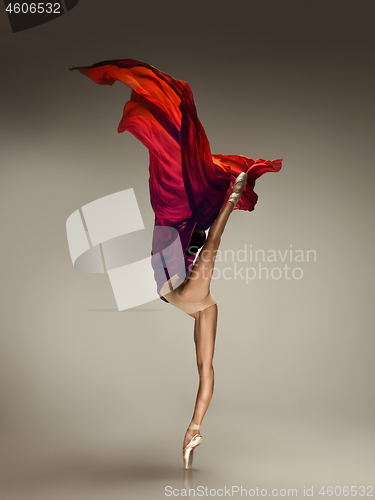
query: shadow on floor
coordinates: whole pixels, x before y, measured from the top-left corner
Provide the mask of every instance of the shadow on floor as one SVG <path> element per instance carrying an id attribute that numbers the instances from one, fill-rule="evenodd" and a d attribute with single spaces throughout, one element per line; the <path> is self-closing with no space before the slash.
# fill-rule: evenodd
<path id="1" fill-rule="evenodd" d="M 9 490 L 15 489 L 22 489 L 27 490 L 40 487 L 47 488 L 59 486 L 66 484 L 84 484 L 101 487 L 108 485 L 119 484 L 129 485 L 136 483 L 180 481 L 184 479 L 184 472 L 182 468 L 177 466 L 171 466 L 167 464 L 139 463 L 130 463 L 123 462 L 119 459 L 115 460 L 92 460 L 87 457 L 76 461 L 72 460 L 56 463 L 52 465 L 37 469 L 22 472 L 20 470 L 1 478 L 2 486 Z"/>
<path id="2" fill-rule="evenodd" d="M 138 308 L 133 308 L 121 311 L 120 311 L 117 309 L 89 309 L 86 311 L 93 312 L 115 312 L 119 313 L 138 312 L 151 312 L 162 311 L 162 309 L 156 309 Z"/>

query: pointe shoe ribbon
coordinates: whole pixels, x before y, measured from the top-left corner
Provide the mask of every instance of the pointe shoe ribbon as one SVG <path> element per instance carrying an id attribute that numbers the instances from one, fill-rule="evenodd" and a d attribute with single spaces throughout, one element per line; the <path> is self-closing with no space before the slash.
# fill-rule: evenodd
<path id="1" fill-rule="evenodd" d="M 200 444 L 202 440 L 202 436 L 199 434 L 197 434 L 193 437 L 190 436 L 190 434 L 186 433 L 186 435 L 191 437 L 191 438 L 188 444 L 184 447 L 184 451 L 188 449 L 189 448 L 194 448 Z"/>
<path id="2" fill-rule="evenodd" d="M 188 429 L 197 430 L 199 431 L 200 427 L 200 425 L 196 424 L 192 421 L 191 422 L 189 425 Z M 191 441 L 193 439 L 193 435 L 192 437 L 188 432 L 186 432 L 186 436 L 190 438 Z M 196 434 L 199 435 L 201 434 Z"/>

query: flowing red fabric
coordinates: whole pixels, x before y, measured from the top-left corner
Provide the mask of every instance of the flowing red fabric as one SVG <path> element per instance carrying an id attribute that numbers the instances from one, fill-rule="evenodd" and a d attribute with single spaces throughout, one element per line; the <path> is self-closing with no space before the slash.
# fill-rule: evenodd
<path id="1" fill-rule="evenodd" d="M 180 236 L 183 252 L 188 248 L 192 232 L 209 228 L 228 199 L 235 178 L 242 172 L 247 172 L 248 178 L 246 187 L 236 209 L 252 211 L 258 198 L 253 189 L 257 178 L 267 172 L 275 172 L 280 171 L 282 160 L 253 159 L 238 155 L 212 155 L 209 143 L 203 127 L 198 118 L 192 92 L 188 84 L 184 81 L 178 80 L 146 63 L 129 59 L 102 62 L 89 67 L 77 67 L 70 70 L 77 70 L 95 82 L 102 85 L 112 85 L 119 80 L 132 89 L 131 98 L 125 105 L 122 118 L 118 127 L 118 132 L 129 131 L 148 148 L 150 156 L 149 173 L 149 184 L 151 204 L 155 214 L 155 226 L 165 226 L 168 235 L 167 227 L 176 228 Z M 158 269 L 154 265 L 155 276 L 159 291 L 165 280 L 164 269 Z M 159 238 L 154 238 L 152 255 L 166 246 Z M 173 275 L 173 256 L 169 256 L 168 274 Z M 185 263 L 186 269 L 195 257 L 187 257 Z"/>

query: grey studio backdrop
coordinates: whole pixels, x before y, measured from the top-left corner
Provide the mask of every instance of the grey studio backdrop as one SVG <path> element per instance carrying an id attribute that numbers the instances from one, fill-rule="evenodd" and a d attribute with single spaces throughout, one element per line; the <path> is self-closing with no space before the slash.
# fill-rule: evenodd
<path id="1" fill-rule="evenodd" d="M 199 485 L 215 489 L 237 485 L 247 489 L 296 488 L 303 497 L 303 487 L 313 488 L 314 499 L 322 486 L 374 486 L 374 306 L 373 261 L 374 169 L 373 165 L 374 5 L 371 1 L 344 2 L 256 1 L 110 2 L 82 0 L 70 13 L 42 26 L 12 34 L 6 14 L 0 14 L 1 52 L 1 299 L 0 376 L 1 497 L 5 499 L 165 499 L 165 487 L 196 489 Z M 192 413 L 198 380 L 195 366 L 192 319 L 160 300 L 118 313 L 107 275 L 81 274 L 72 268 L 64 225 L 69 215 L 85 204 L 124 189 L 134 188 L 145 225 L 154 223 L 148 190 L 148 151 L 129 134 L 117 135 L 116 128 L 130 91 L 120 83 L 104 88 L 67 68 L 118 58 L 132 58 L 145 61 L 192 85 L 199 115 L 215 153 L 284 159 L 282 171 L 262 177 L 255 187 L 260 199 L 253 213 L 233 212 L 222 240 L 222 250 L 261 249 L 315 251 L 316 261 L 287 264 L 302 269 L 302 279 L 223 279 L 214 280 L 211 287 L 220 307 L 215 360 L 215 394 L 202 426 L 203 444 L 195 451 L 194 468 L 188 475 L 182 471 L 181 442 Z M 269 269 L 285 265 L 279 261 L 263 263 Z M 217 262 L 220 272 L 235 263 Z"/>

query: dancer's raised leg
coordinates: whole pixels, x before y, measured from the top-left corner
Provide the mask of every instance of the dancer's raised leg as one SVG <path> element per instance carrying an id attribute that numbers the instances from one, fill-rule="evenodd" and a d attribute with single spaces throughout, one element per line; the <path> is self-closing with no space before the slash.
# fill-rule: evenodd
<path id="1" fill-rule="evenodd" d="M 200 252 L 198 257 L 192 268 L 189 278 L 185 284 L 179 287 L 179 292 L 184 299 L 191 302 L 199 302 L 205 299 L 209 293 L 210 289 L 210 284 L 216 256 L 220 243 L 222 235 L 229 217 L 240 197 L 246 183 L 247 175 L 243 172 L 237 179 L 233 187 L 233 191 L 227 202 L 210 228 L 206 241 Z"/>

